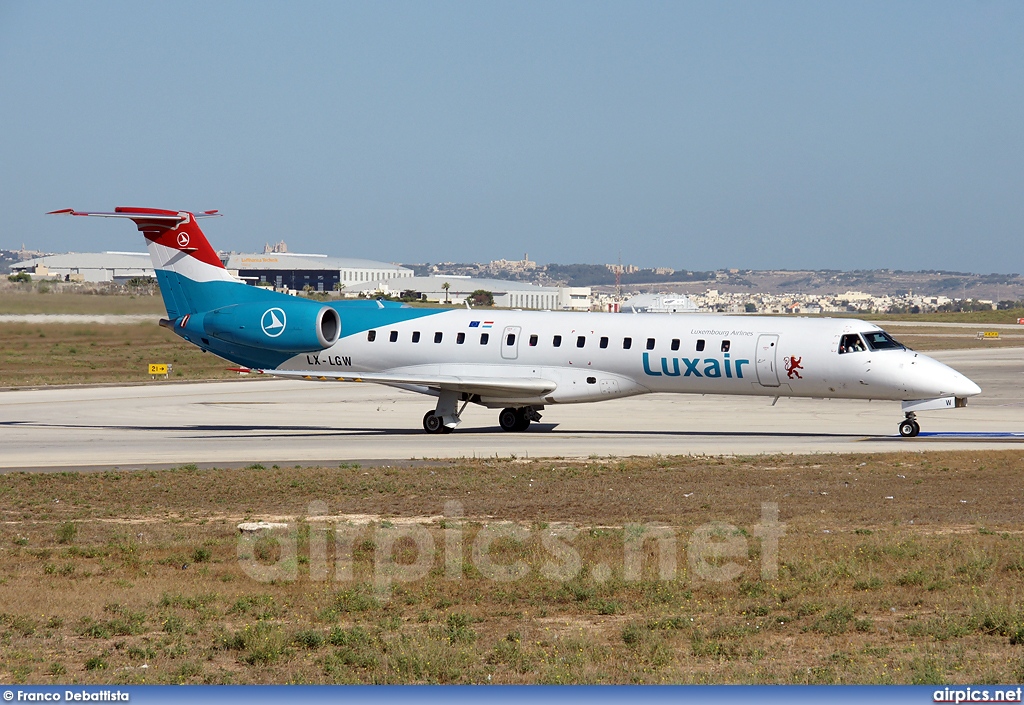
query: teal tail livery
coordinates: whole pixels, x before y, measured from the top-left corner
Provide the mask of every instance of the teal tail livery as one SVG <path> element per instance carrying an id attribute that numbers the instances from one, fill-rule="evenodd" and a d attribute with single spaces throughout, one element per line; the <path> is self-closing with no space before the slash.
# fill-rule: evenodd
<path id="1" fill-rule="evenodd" d="M 724 394 L 769 397 L 804 397 L 901 401 L 904 416 L 897 429 L 902 437 L 919 435 L 918 412 L 960 408 L 982 391 L 973 381 L 946 365 L 903 346 L 876 325 L 852 319 L 714 315 L 710 314 L 636 315 L 488 309 L 414 308 L 392 302 L 359 300 L 323 303 L 246 284 L 228 272 L 197 223 L 219 213 L 120 207 L 111 212 L 56 211 L 52 214 L 129 219 L 147 241 L 168 316 L 160 323 L 191 344 L 259 373 L 323 382 L 371 382 L 436 397 L 435 407 L 424 414 L 422 425 L 429 434 L 454 431 L 469 404 L 500 410 L 497 422 L 505 431 L 525 431 L 547 406 L 600 401 L 650 393 Z"/>

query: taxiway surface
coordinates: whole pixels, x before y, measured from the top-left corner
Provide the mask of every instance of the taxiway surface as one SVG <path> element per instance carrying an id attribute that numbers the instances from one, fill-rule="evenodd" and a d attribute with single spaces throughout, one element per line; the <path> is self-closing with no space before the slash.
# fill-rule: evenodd
<path id="1" fill-rule="evenodd" d="M 467 408 L 462 426 L 453 434 L 434 436 L 422 432 L 421 417 L 434 404 L 431 398 L 375 385 L 257 379 L 223 382 L 158 384 L 121 387 L 68 387 L 0 392 L 0 469 L 65 469 L 95 467 L 153 467 L 178 464 L 319 463 L 465 457 L 572 457 L 668 454 L 735 454 L 1015 448 L 1024 442 L 1024 347 L 934 353 L 976 381 L 984 391 L 964 409 L 919 413 L 923 434 L 916 439 L 900 439 L 896 426 L 903 417 L 898 403 L 783 398 L 773 408 L 770 398 L 652 395 L 592 404 L 548 407 L 541 422 L 524 433 L 505 433 L 497 425 L 497 410 Z"/>

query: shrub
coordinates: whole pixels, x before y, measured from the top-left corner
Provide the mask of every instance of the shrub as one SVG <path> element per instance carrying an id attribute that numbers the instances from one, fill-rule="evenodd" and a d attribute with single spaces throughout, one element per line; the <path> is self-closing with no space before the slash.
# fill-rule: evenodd
<path id="1" fill-rule="evenodd" d="M 77 533 L 77 526 L 72 522 L 65 522 L 56 530 L 56 537 L 59 544 L 68 544 L 73 541 Z"/>
<path id="2" fill-rule="evenodd" d="M 450 644 L 463 643 L 471 643 L 476 639 L 477 635 L 469 626 L 471 620 L 469 616 L 462 613 L 450 613 L 447 617 L 445 627 L 445 635 Z"/>
<path id="3" fill-rule="evenodd" d="M 104 670 L 108 668 L 108 665 L 102 656 L 97 656 L 89 659 L 84 663 L 85 670 Z"/>
<path id="4" fill-rule="evenodd" d="M 325 636 L 321 632 L 314 630 L 303 630 L 296 633 L 293 640 L 296 645 L 313 650 L 321 648 L 326 642 Z"/>
<path id="5" fill-rule="evenodd" d="M 340 627 L 334 627 L 327 638 L 329 643 L 334 646 L 359 646 L 371 644 L 371 635 L 362 627 L 356 626 L 349 629 L 344 629 Z"/>

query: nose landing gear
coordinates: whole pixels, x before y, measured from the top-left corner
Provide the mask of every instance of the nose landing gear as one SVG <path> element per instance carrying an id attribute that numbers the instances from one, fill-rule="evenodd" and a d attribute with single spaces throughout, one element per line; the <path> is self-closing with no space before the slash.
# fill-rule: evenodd
<path id="1" fill-rule="evenodd" d="M 916 414 L 913 412 L 906 412 L 904 421 L 899 424 L 899 432 L 902 437 L 916 437 L 920 432 L 920 426 L 916 419 Z"/>

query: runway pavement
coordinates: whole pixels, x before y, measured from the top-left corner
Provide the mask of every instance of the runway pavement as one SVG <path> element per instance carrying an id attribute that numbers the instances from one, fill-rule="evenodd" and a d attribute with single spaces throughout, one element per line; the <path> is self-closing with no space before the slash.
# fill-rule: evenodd
<path id="1" fill-rule="evenodd" d="M 289 381 L 266 379 L 200 383 L 166 383 L 121 387 L 69 387 L 0 392 L 0 469 L 134 468 L 186 464 L 389 462 L 429 458 L 476 457 L 572 457 L 668 454 L 737 454 L 1024 448 L 1024 347 L 934 353 L 973 379 L 984 389 L 965 409 L 921 413 L 922 436 L 904 440 L 896 434 L 902 414 L 898 403 L 831 400 L 782 399 L 773 408 L 770 398 L 652 395 L 592 404 L 547 407 L 543 421 L 524 433 L 505 433 L 497 427 L 497 411 L 468 407 L 461 427 L 453 435 L 429 436 L 422 431 L 421 416 L 434 405 L 432 398 L 373 385 Z"/>

